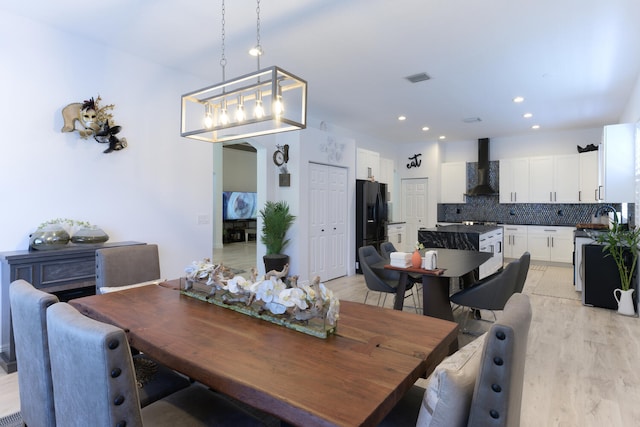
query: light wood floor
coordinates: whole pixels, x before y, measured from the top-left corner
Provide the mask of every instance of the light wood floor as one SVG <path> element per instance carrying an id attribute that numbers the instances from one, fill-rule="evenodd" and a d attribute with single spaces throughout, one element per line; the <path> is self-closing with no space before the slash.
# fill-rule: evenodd
<path id="1" fill-rule="evenodd" d="M 533 307 L 533 316 L 528 345 L 521 422 L 521 427 L 558 426 L 575 426 L 588 427 L 637 425 L 640 417 L 640 370 L 638 366 L 640 351 L 640 319 L 621 316 L 614 311 L 583 306 L 579 300 L 579 294 L 572 290 L 572 267 L 533 264 L 523 292 L 530 296 Z M 214 254 L 214 262 L 223 261 L 226 265 L 248 271 L 255 263 L 255 242 L 228 245 Z M 358 275 L 325 282 L 341 300 L 363 301 L 366 291 L 363 276 Z M 0 417 L 19 411 L 17 374 L 6 375 L 0 368 Z M 470 328 L 479 331 L 486 330 L 489 325 L 485 322 L 470 321 Z M 461 346 L 473 338 L 466 335 L 460 335 Z M 392 298 L 387 298 L 386 306 L 392 306 Z M 377 298 L 370 298 L 368 303 L 376 304 Z M 490 317 L 489 313 L 483 313 L 484 318 Z"/>

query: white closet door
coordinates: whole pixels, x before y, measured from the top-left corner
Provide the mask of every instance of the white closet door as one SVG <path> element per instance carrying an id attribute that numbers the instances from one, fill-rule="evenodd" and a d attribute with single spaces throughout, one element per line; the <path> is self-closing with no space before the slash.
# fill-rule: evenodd
<path id="1" fill-rule="evenodd" d="M 406 235 L 404 251 L 409 252 L 413 251 L 418 238 L 418 229 L 427 225 L 428 182 L 427 178 L 420 178 L 418 179 L 402 179 L 401 191 L 402 197 L 402 219 L 406 224 Z"/>
<path id="2" fill-rule="evenodd" d="M 347 245 L 346 231 L 347 217 L 347 169 L 310 163 L 310 236 L 309 260 L 310 280 L 319 275 L 321 280 L 325 281 L 346 275 Z"/>

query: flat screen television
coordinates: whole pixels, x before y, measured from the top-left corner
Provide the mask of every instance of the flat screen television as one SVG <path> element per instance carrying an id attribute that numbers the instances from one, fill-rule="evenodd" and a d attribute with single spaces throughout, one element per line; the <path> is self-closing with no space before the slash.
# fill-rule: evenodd
<path id="1" fill-rule="evenodd" d="M 257 193 L 253 192 L 233 192 L 225 191 L 223 194 L 223 220 L 236 220 L 257 219 Z"/>

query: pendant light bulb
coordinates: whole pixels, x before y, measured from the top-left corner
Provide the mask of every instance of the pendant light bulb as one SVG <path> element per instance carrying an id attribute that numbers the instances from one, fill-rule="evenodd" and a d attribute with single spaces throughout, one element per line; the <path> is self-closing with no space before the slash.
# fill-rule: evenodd
<path id="1" fill-rule="evenodd" d="M 262 99 L 261 91 L 257 91 L 256 94 L 256 102 L 254 110 L 254 117 L 258 119 L 262 119 L 263 118 L 265 114 L 264 107 Z"/>
<path id="2" fill-rule="evenodd" d="M 277 116 L 281 116 L 284 112 L 284 105 L 282 97 L 281 90 L 280 86 L 278 84 L 276 95 L 274 99 L 273 108 L 274 114 Z"/>
<path id="3" fill-rule="evenodd" d="M 236 120 L 239 122 L 243 121 L 247 118 L 246 117 L 242 96 L 238 96 L 238 103 L 236 111 Z"/>
<path id="4" fill-rule="evenodd" d="M 229 124 L 229 118 L 227 110 L 227 104 L 226 100 L 224 100 L 222 106 L 220 116 L 220 123 L 221 125 L 225 125 Z"/>
<path id="5" fill-rule="evenodd" d="M 204 124 L 205 128 L 210 129 L 213 127 L 214 121 L 213 116 L 211 110 L 211 105 L 207 103 L 205 111 L 206 109 L 204 120 Z"/>

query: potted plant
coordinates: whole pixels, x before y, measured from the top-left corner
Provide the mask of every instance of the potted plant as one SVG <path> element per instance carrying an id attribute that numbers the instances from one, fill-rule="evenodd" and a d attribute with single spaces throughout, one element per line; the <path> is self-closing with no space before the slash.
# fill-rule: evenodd
<path id="1" fill-rule="evenodd" d="M 286 201 L 267 201 L 263 209 L 259 211 L 260 216 L 262 220 L 261 241 L 266 247 L 266 254 L 263 258 L 266 273 L 272 270 L 281 271 L 285 265 L 289 263 L 289 256 L 281 253 L 290 240 L 286 238 L 286 234 L 295 219 L 294 215 L 290 214 L 288 205 Z"/>
<path id="2" fill-rule="evenodd" d="M 610 229 L 595 236 L 595 240 L 599 243 L 603 245 L 603 251 L 608 253 L 604 256 L 612 256 L 618 269 L 620 280 L 621 288 L 614 290 L 614 296 L 618 304 L 618 313 L 631 316 L 635 315 L 632 296 L 634 289 L 631 289 L 631 285 L 635 271 L 639 253 L 638 245 L 640 244 L 640 228 L 628 228 L 623 225 L 618 223 L 616 215 Z"/>

